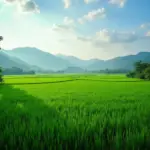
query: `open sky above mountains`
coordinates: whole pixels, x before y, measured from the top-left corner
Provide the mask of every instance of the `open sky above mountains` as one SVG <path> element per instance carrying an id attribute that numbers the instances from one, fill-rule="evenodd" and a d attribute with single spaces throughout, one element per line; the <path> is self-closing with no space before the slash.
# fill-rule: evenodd
<path id="1" fill-rule="evenodd" d="M 59 53 L 77 56 L 83 59 L 96 58 L 107 59 L 122 55 L 134 54 L 143 51 L 150 51 L 150 0 L 33 0 L 0 0 L 0 34 L 5 37 L 2 45 L 4 49 L 12 49 L 18 47 L 25 47 L 27 46 L 36 47 L 54 54 Z"/>

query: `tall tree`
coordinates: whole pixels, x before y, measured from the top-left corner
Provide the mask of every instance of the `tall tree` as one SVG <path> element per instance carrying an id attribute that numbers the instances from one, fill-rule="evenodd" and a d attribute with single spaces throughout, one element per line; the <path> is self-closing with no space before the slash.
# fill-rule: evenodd
<path id="1" fill-rule="evenodd" d="M 141 73 L 150 65 L 148 63 L 144 63 L 141 61 L 138 62 L 136 62 L 135 65 L 136 72 L 140 74 Z"/>
<path id="2" fill-rule="evenodd" d="M 0 36 L 0 41 L 4 40 L 3 39 L 3 36 Z M 0 48 L 1 50 L 1 46 Z"/>
<path id="3" fill-rule="evenodd" d="M 145 76 L 144 72 L 146 68 L 147 68 L 149 64 L 148 63 L 144 63 L 141 61 L 137 62 L 135 64 L 136 77 L 143 79 L 146 79 Z"/>
<path id="4" fill-rule="evenodd" d="M 150 64 L 149 63 L 145 63 L 144 61 L 144 63 L 140 61 L 138 62 L 136 62 L 135 65 L 135 70 L 133 72 L 129 72 L 127 75 L 127 77 L 132 77 L 132 78 L 136 77 L 142 79 L 150 80 Z"/>
<path id="5" fill-rule="evenodd" d="M 4 82 L 3 81 L 2 74 L 2 69 L 0 67 L 0 83 Z M 3 39 L 3 36 L 0 36 L 0 41 L 4 40 Z M 1 46 L 0 48 L 1 50 Z"/>
<path id="6" fill-rule="evenodd" d="M 150 80 L 150 64 L 149 67 L 146 68 L 144 72 L 145 78 L 149 80 Z"/>
<path id="7" fill-rule="evenodd" d="M 2 74 L 2 69 L 0 67 L 0 83 L 4 82 L 3 81 Z"/>

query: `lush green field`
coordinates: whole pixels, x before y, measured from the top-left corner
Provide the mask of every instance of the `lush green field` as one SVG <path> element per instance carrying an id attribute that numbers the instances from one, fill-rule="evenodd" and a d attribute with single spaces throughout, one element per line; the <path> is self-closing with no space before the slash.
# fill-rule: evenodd
<path id="1" fill-rule="evenodd" d="M 7 76 L 4 78 L 5 84 L 0 86 L 0 148 L 10 150 L 14 149 L 17 150 L 59 150 L 63 149 L 68 150 L 85 150 L 102 150 L 100 149 L 109 150 L 125 150 L 123 149 L 132 150 L 150 150 L 150 82 L 136 79 L 129 79 L 122 75 L 56 75 L 46 76 L 42 75 L 40 76 Z"/>

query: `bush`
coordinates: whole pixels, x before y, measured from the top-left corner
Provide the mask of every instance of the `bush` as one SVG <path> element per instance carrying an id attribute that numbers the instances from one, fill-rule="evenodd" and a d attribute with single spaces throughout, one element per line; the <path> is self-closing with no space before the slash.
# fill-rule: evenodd
<path id="1" fill-rule="evenodd" d="M 142 79 L 146 79 L 145 76 L 146 75 L 142 72 L 143 73 L 138 73 L 137 72 L 136 77 Z"/>
<path id="2" fill-rule="evenodd" d="M 135 76 L 135 72 L 129 72 L 128 74 L 127 72 L 127 77 L 130 78 L 134 78 Z"/>
<path id="3" fill-rule="evenodd" d="M 149 67 L 145 69 L 144 74 L 145 75 L 145 79 L 150 80 L 150 65 Z"/>

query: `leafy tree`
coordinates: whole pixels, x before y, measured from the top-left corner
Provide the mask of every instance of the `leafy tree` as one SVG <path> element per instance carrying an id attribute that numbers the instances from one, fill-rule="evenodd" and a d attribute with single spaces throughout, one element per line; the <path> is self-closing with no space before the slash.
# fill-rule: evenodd
<path id="1" fill-rule="evenodd" d="M 0 83 L 4 82 L 3 81 L 2 74 L 2 69 L 0 67 Z"/>
<path id="2" fill-rule="evenodd" d="M 144 72 L 145 72 L 146 68 L 150 65 L 148 63 L 144 63 L 141 61 L 137 62 L 135 64 L 135 77 L 142 79 L 147 79 Z"/>
<path id="3" fill-rule="evenodd" d="M 0 35 L 0 41 L 4 40 L 3 39 L 2 35 L 1 37 Z"/>
<path id="4" fill-rule="evenodd" d="M 127 77 L 130 78 L 134 78 L 135 76 L 135 72 L 133 71 L 128 73 L 127 72 Z"/>
<path id="5" fill-rule="evenodd" d="M 0 41 L 4 40 L 3 39 L 3 36 L 0 36 Z M 1 50 L 1 46 L 0 48 Z"/>
<path id="6" fill-rule="evenodd" d="M 144 72 L 140 72 L 142 73 L 136 73 L 135 76 L 136 78 L 145 79 L 146 79 L 145 76 Z"/>
<path id="7" fill-rule="evenodd" d="M 146 79 L 150 80 L 150 66 L 146 68 L 144 72 L 145 78 Z"/>
<path id="8" fill-rule="evenodd" d="M 142 79 L 150 80 L 150 64 L 148 63 L 144 63 L 140 61 L 138 62 L 136 62 L 135 65 L 135 71 L 131 72 L 130 71 L 127 75 L 127 77 L 133 77 L 131 78 L 136 77 Z"/>
<path id="9" fill-rule="evenodd" d="M 21 69 L 16 67 L 11 67 L 13 68 L 7 68 L 3 69 L 3 75 L 17 75 L 30 74 L 35 74 L 35 72 L 33 70 L 25 71 Z"/>
<path id="10" fill-rule="evenodd" d="M 4 82 L 3 81 L 2 74 L 2 69 L 0 67 L 0 83 Z M 0 36 L 0 41 L 4 40 L 3 39 L 3 36 Z M 1 46 L 0 48 L 1 50 Z"/>
<path id="11" fill-rule="evenodd" d="M 143 72 L 149 65 L 148 63 L 142 63 L 142 61 L 138 61 L 140 62 L 136 62 L 135 65 L 135 69 L 137 74 L 142 74 Z"/>

